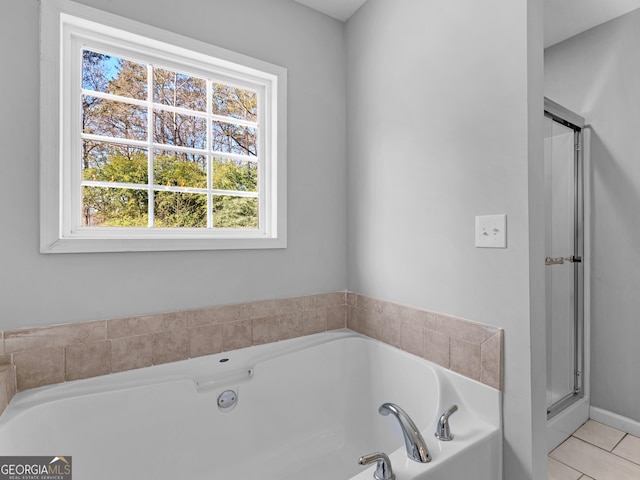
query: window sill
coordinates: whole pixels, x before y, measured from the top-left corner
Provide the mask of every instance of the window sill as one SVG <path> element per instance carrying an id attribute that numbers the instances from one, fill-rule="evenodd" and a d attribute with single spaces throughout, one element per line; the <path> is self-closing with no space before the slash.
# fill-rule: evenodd
<path id="1" fill-rule="evenodd" d="M 162 238 L 103 238 L 99 239 L 93 238 L 63 238 L 48 242 L 43 241 L 41 248 L 41 253 L 85 253 L 118 252 L 169 251 L 176 251 L 262 249 L 273 249 L 286 248 L 286 240 L 279 238 L 222 238 L 216 237 L 188 238 L 184 237 L 174 238 L 160 237 Z"/>

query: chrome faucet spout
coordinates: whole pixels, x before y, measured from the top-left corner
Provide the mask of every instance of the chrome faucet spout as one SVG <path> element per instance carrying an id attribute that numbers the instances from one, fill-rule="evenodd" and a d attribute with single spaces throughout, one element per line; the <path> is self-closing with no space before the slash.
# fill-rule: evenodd
<path id="1" fill-rule="evenodd" d="M 379 408 L 379 413 L 385 416 L 391 414 L 397 419 L 401 427 L 403 434 L 408 457 L 413 460 L 420 463 L 427 463 L 431 461 L 431 457 L 425 442 L 420 432 L 413 421 L 406 412 L 397 405 L 393 403 L 384 403 Z"/>

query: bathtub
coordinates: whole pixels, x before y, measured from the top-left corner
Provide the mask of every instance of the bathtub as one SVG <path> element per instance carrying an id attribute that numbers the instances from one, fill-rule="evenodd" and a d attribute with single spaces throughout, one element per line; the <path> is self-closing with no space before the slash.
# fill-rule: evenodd
<path id="1" fill-rule="evenodd" d="M 187 479 L 192 480 L 372 480 L 375 467 L 358 465 L 358 457 L 378 450 L 388 454 L 398 480 L 438 480 L 463 478 L 498 480 L 502 478 L 501 392 L 394 348 L 345 329 L 178 362 L 19 392 L 0 418 L 0 455 L 72 456 L 74 480 L 150 479 L 157 480 Z M 378 407 L 385 402 L 395 402 L 410 415 L 422 433 L 433 458 L 424 465 L 408 459 L 398 422 L 392 417 L 378 415 Z M 438 414 L 455 403 L 459 410 L 449 418 L 454 440 L 441 442 L 434 435 Z"/>

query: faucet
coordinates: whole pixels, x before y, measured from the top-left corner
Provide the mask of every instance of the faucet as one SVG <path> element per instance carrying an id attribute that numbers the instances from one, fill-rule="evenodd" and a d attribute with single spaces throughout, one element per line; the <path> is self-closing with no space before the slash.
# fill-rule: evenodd
<path id="1" fill-rule="evenodd" d="M 403 434 L 408 457 L 413 460 L 420 463 L 427 463 L 431 461 L 431 457 L 423 438 L 415 424 L 406 412 L 397 405 L 392 403 L 384 403 L 379 408 L 379 413 L 384 416 L 391 414 L 399 421 Z"/>
<path id="2" fill-rule="evenodd" d="M 384 452 L 374 452 L 360 457 L 358 461 L 359 465 L 367 465 L 374 462 L 377 462 L 376 470 L 373 477 L 377 480 L 395 480 L 396 477 L 392 470 L 390 459 Z"/>
<path id="3" fill-rule="evenodd" d="M 452 405 L 449 409 L 442 413 L 438 421 L 436 429 L 435 435 L 439 440 L 444 441 L 449 441 L 453 439 L 453 434 L 451 434 L 449 423 L 449 416 L 458 410 L 457 405 Z"/>

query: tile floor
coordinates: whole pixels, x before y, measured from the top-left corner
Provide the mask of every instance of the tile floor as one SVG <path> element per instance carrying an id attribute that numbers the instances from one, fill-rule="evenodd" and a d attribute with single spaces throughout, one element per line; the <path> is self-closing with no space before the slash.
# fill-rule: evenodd
<path id="1" fill-rule="evenodd" d="M 568 439 L 550 453 L 548 459 L 548 480 L 640 480 L 640 438 L 615 429 L 590 419 Z"/>

